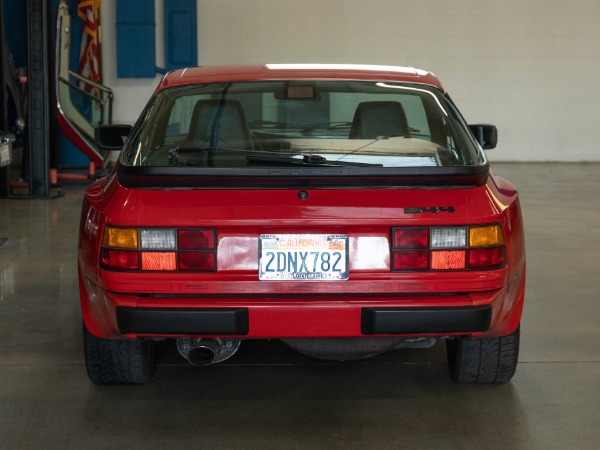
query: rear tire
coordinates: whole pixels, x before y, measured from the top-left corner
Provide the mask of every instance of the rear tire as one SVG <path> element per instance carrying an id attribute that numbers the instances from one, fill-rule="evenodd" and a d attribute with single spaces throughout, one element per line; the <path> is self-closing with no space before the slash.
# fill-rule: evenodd
<path id="1" fill-rule="evenodd" d="M 143 384 L 148 382 L 152 377 L 154 369 L 154 342 L 149 340 L 117 340 L 97 338 L 90 333 L 84 325 L 83 329 L 85 362 L 88 376 L 94 384 Z"/>
<path id="2" fill-rule="evenodd" d="M 509 381 L 515 373 L 518 361 L 520 329 L 518 327 L 515 332 L 509 335 L 495 338 L 478 339 L 462 338 L 446 340 L 447 353 L 450 372 L 453 379 L 458 382 L 465 383 L 504 383 Z"/>

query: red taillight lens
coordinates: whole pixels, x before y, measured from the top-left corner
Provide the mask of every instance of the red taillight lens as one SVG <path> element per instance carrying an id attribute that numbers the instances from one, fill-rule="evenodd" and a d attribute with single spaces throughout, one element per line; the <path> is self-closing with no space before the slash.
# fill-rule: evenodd
<path id="1" fill-rule="evenodd" d="M 393 242 L 394 248 L 403 249 L 424 249 L 429 247 L 429 228 L 393 228 Z"/>
<path id="2" fill-rule="evenodd" d="M 100 257 L 102 267 L 119 270 L 138 270 L 139 264 L 138 252 L 134 251 L 116 250 L 102 249 Z"/>
<path id="3" fill-rule="evenodd" d="M 407 227 L 392 228 L 393 251 L 392 254 L 392 270 L 398 271 L 417 270 L 425 270 L 429 269 L 429 253 L 427 250 L 429 247 L 429 228 Z"/>
<path id="4" fill-rule="evenodd" d="M 179 270 L 182 271 L 207 272 L 214 271 L 215 267 L 215 252 L 187 251 L 179 253 Z"/>
<path id="5" fill-rule="evenodd" d="M 183 229 L 178 231 L 178 246 L 180 250 L 186 250 L 178 253 L 179 270 L 187 272 L 210 272 L 215 270 L 215 251 L 205 251 L 215 249 L 215 232 L 211 229 Z"/>
<path id="6" fill-rule="evenodd" d="M 486 269 L 500 267 L 504 265 L 505 261 L 505 251 L 504 247 L 492 247 L 494 248 L 476 249 L 471 249 L 469 253 L 469 269 Z"/>
<path id="7" fill-rule="evenodd" d="M 214 230 L 208 229 L 183 229 L 178 231 L 178 248 L 184 250 L 200 250 L 207 249 L 209 250 L 214 248 Z"/>
<path id="8" fill-rule="evenodd" d="M 393 252 L 392 269 L 397 271 L 404 270 L 427 270 L 429 267 L 429 251 L 409 250 L 407 251 L 397 251 Z"/>

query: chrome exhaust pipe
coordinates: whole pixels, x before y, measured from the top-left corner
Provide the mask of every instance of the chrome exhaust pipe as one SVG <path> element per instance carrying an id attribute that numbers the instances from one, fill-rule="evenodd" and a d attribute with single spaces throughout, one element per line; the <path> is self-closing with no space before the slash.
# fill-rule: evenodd
<path id="1" fill-rule="evenodd" d="M 177 341 L 177 348 L 180 354 L 189 361 L 192 365 L 199 366 L 205 366 L 223 361 L 234 355 L 240 346 L 241 340 L 237 339 L 223 338 L 179 338 Z"/>
<path id="2" fill-rule="evenodd" d="M 200 345 L 195 346 L 191 347 L 187 355 L 187 359 L 192 365 L 201 366 L 212 364 L 219 352 L 219 345 L 215 342 L 211 340 L 205 339 L 207 340 L 202 340 Z"/>

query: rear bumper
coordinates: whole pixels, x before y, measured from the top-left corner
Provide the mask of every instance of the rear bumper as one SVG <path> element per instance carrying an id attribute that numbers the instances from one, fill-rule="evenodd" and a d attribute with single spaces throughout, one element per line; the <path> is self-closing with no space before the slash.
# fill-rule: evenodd
<path id="1" fill-rule="evenodd" d="M 177 309 L 135 308 L 117 307 L 116 312 L 117 325 L 120 333 L 125 335 L 130 334 L 138 335 L 151 334 L 178 335 L 214 335 L 243 336 L 248 335 L 250 328 L 249 308 L 209 308 Z M 360 315 L 361 333 L 365 335 L 428 334 L 483 333 L 489 329 L 493 310 L 490 305 L 471 307 L 427 308 L 361 308 Z"/>
<path id="2" fill-rule="evenodd" d="M 525 279 L 524 275 L 516 277 L 504 287 L 491 291 L 454 294 L 388 294 L 358 295 L 323 293 L 292 294 L 210 295 L 140 295 L 129 293 L 117 293 L 106 290 L 84 277 L 80 277 L 80 294 L 83 316 L 87 329 L 97 337 L 112 339 L 146 337 L 212 336 L 249 338 L 346 337 L 401 335 L 429 335 L 433 336 L 468 335 L 475 337 L 492 337 L 511 334 L 520 322 L 524 297 Z"/>

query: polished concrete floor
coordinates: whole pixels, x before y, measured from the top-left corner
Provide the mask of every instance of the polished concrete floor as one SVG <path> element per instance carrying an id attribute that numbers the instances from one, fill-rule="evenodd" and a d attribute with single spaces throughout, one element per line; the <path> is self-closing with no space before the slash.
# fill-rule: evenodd
<path id="1" fill-rule="evenodd" d="M 493 164 L 495 172 L 511 180 L 520 190 L 527 231 L 528 277 L 526 306 L 522 323 L 520 363 L 512 383 L 496 386 L 457 385 L 449 379 L 443 345 L 422 351 L 395 351 L 370 360 L 340 364 L 315 361 L 296 354 L 275 341 L 245 343 L 236 356 L 223 364 L 201 368 L 189 366 L 168 342 L 160 347 L 155 380 L 144 386 L 94 386 L 88 381 L 83 363 L 81 329 L 76 276 L 76 254 L 78 219 L 83 185 L 66 185 L 66 197 L 55 199 L 0 199 L 0 238 L 7 238 L 0 247 L 0 449 L 203 448 L 217 449 L 390 448 L 527 449 L 600 449 L 600 182 L 600 164 L 503 164 Z"/>

